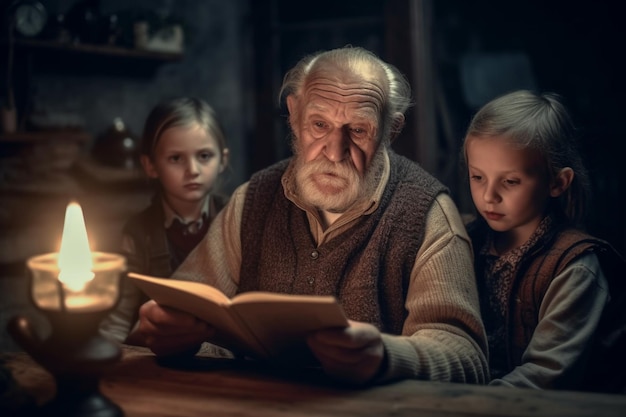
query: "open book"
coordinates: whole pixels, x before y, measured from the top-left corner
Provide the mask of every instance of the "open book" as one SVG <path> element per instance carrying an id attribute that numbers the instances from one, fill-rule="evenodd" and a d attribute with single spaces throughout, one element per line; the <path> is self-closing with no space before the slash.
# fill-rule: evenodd
<path id="1" fill-rule="evenodd" d="M 348 323 L 342 308 L 335 298 L 331 296 L 294 295 L 265 292 L 248 292 L 239 294 L 231 299 L 214 287 L 204 283 L 152 277 L 135 273 L 128 273 L 130 280 L 149 297 L 162 305 L 185 311 L 207 322 L 217 329 L 220 338 L 211 342 L 237 353 L 261 359 L 285 359 L 290 360 L 310 356 L 305 340 L 307 335 L 313 331 L 328 328 L 346 327 Z"/>

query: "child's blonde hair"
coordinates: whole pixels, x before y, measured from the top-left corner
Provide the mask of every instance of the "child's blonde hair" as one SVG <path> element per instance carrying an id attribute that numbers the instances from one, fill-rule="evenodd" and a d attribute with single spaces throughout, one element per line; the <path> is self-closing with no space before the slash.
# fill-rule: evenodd
<path id="1" fill-rule="evenodd" d="M 469 137 L 494 136 L 501 136 L 522 148 L 536 149 L 543 155 L 547 172 L 554 178 L 565 166 L 574 170 L 574 178 L 569 188 L 557 198 L 551 206 L 552 212 L 560 221 L 565 221 L 577 226 L 583 226 L 591 190 L 589 177 L 578 148 L 575 135 L 576 131 L 570 116 L 559 95 L 552 93 L 536 94 L 526 90 L 519 90 L 499 97 L 484 105 L 474 116 L 467 130 L 463 147 L 464 158 L 466 157 L 465 146 Z"/>

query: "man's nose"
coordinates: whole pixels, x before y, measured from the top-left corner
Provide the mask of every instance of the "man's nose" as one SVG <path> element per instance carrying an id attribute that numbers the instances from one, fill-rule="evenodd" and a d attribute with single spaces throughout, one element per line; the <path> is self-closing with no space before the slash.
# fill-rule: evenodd
<path id="1" fill-rule="evenodd" d="M 349 154 L 349 137 L 348 132 L 344 129 L 336 129 L 328 135 L 324 149 L 324 153 L 328 160 L 332 162 L 339 162 L 345 159 Z"/>

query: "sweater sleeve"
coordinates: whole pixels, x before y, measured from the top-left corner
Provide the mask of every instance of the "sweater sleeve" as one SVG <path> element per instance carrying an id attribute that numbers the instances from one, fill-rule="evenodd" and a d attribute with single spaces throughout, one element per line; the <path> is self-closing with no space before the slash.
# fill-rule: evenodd
<path id="1" fill-rule="evenodd" d="M 219 289 L 231 298 L 236 294 L 239 281 L 241 262 L 241 242 L 240 237 L 241 219 L 247 187 L 247 182 L 237 188 L 232 195 L 229 202 L 218 214 L 210 226 L 206 235 L 187 257 L 174 273 L 173 277 L 177 279 L 205 282 Z"/>
<path id="2" fill-rule="evenodd" d="M 417 255 L 412 272 L 405 306 L 408 312 L 403 328 L 402 335 L 396 336 L 384 334 L 383 339 L 387 356 L 387 369 L 381 376 L 381 380 L 392 380 L 404 378 L 415 378 L 428 380 L 475 383 L 486 383 L 488 379 L 487 345 L 485 332 L 480 315 L 479 303 L 472 258 L 471 245 L 456 206 L 448 195 L 442 193 L 434 202 L 428 213 L 424 242 Z"/>
<path id="3" fill-rule="evenodd" d="M 607 281 L 601 269 L 599 261 L 595 254 L 589 253 L 571 263 L 551 283 L 540 306 L 539 321 L 529 344 L 522 357 L 522 364 L 500 379 L 494 380 L 489 384 L 540 389 L 572 389 L 580 385 L 592 337 L 609 297 Z"/>

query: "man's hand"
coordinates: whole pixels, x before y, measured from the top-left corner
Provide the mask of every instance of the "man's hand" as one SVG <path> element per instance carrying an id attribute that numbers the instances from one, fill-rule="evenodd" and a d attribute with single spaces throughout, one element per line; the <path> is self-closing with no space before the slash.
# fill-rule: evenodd
<path id="1" fill-rule="evenodd" d="M 349 382 L 357 384 L 363 384 L 372 380 L 384 365 L 385 353 L 380 331 L 372 325 L 360 322 L 350 321 L 349 327 L 342 329 L 332 329 L 319 331 L 308 337 L 308 344 L 314 354 L 320 362 L 325 372 L 331 376 Z"/>
<path id="2" fill-rule="evenodd" d="M 213 336 L 216 331 L 211 326 L 195 317 L 182 311 L 159 305 L 155 301 L 151 300 L 141 306 L 139 312 L 139 323 L 137 330 L 142 336 L 146 345 L 158 356 L 168 356 L 186 353 L 192 351 L 197 351 L 202 343 Z"/>

